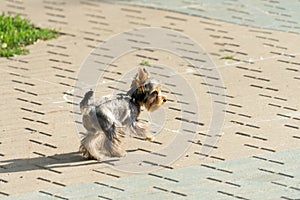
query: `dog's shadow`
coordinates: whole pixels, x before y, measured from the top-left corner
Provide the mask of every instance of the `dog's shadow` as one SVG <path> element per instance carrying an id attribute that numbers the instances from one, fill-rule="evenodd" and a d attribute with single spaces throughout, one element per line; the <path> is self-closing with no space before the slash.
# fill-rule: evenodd
<path id="1" fill-rule="evenodd" d="M 31 158 L 14 159 L 6 160 L 1 160 L 0 163 L 0 173 L 9 173 L 16 172 L 29 171 L 45 169 L 48 170 L 56 171 L 55 168 L 80 167 L 79 166 L 93 165 L 101 163 L 108 163 L 114 161 L 112 160 L 108 161 L 110 160 L 100 162 L 95 160 L 88 160 L 84 158 L 77 152 L 69 152 L 71 153 L 57 154 L 50 156 Z"/>

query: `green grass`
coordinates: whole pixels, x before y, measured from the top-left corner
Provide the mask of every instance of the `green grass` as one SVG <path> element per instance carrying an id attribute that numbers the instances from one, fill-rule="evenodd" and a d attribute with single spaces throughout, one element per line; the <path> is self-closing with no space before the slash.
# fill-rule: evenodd
<path id="1" fill-rule="evenodd" d="M 21 18 L 19 15 L 13 16 L 6 15 L 3 13 L 0 17 L 0 57 L 11 57 L 9 56 L 24 54 L 29 53 L 29 50 L 24 47 L 31 44 L 32 44 L 38 40 L 47 40 L 58 37 L 58 32 L 55 30 L 40 28 L 32 24 L 29 20 Z"/>
<path id="2" fill-rule="evenodd" d="M 234 58 L 234 56 L 230 55 L 228 55 L 223 57 L 220 59 L 233 60 Z"/>
<path id="3" fill-rule="evenodd" d="M 144 59 L 140 64 L 140 65 L 145 66 L 150 66 L 149 62 L 148 61 L 144 61 Z"/>

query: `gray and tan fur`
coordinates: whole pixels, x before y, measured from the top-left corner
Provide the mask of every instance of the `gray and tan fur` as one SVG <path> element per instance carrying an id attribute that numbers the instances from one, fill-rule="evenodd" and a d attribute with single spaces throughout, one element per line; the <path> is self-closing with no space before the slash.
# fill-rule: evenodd
<path id="1" fill-rule="evenodd" d="M 126 155 L 126 153 L 121 147 L 121 139 L 128 133 L 142 137 L 148 140 L 152 140 L 152 136 L 148 132 L 147 124 L 137 119 L 141 111 L 141 107 L 145 107 L 149 111 L 153 111 L 157 109 L 166 102 L 166 97 L 161 94 L 161 86 L 158 81 L 149 77 L 149 73 L 145 69 L 139 68 L 138 72 L 135 77 L 131 85 L 131 89 L 125 94 L 119 94 L 101 97 L 100 99 L 94 102 L 90 101 L 93 94 L 93 90 L 86 93 L 83 99 L 80 103 L 80 107 L 83 117 L 83 125 L 87 132 L 86 136 L 81 141 L 80 151 L 85 158 L 92 159 L 101 160 L 101 158 L 105 156 L 114 157 L 122 157 Z"/>

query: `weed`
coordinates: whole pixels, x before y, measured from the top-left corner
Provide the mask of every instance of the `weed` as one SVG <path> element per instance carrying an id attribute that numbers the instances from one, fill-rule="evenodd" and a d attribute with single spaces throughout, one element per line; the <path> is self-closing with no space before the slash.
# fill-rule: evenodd
<path id="1" fill-rule="evenodd" d="M 30 51 L 24 47 L 31 44 L 32 44 L 38 40 L 47 40 L 58 37 L 58 32 L 55 30 L 39 28 L 32 24 L 29 20 L 21 18 L 19 15 L 13 16 L 8 16 L 3 13 L 0 16 L 0 57 L 9 57 L 15 55 L 25 54 Z"/>
<path id="2" fill-rule="evenodd" d="M 234 58 L 234 56 L 230 55 L 226 56 L 225 56 L 220 59 L 233 60 Z"/>
<path id="3" fill-rule="evenodd" d="M 140 65 L 145 66 L 149 66 L 150 65 L 148 61 L 144 61 L 144 59 L 140 64 Z"/>

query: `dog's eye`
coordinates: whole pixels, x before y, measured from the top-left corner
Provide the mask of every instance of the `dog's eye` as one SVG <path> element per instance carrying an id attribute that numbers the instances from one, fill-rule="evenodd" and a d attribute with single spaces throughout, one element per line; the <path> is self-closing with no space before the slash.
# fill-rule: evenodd
<path id="1" fill-rule="evenodd" d="M 155 91 L 150 94 L 154 95 L 158 95 L 158 93 L 159 92 Z"/>

